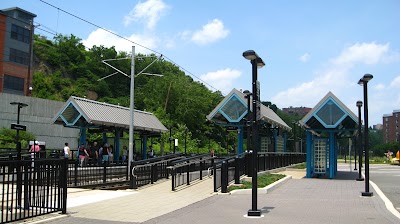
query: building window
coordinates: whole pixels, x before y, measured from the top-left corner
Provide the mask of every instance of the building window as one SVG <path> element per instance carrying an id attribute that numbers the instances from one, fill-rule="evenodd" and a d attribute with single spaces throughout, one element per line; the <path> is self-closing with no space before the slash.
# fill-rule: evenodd
<path id="1" fill-rule="evenodd" d="M 385 121 L 388 121 L 388 118 L 386 116 Z"/>
<path id="2" fill-rule="evenodd" d="M 24 79 L 22 78 L 17 77 L 8 75 L 4 75 L 4 92 L 9 93 L 11 93 L 23 95 L 24 93 Z"/>
<path id="3" fill-rule="evenodd" d="M 15 25 L 16 24 L 12 24 L 11 31 L 11 38 L 22 42 L 29 43 L 30 43 L 30 33 L 29 29 L 28 29 Z"/>
<path id="4" fill-rule="evenodd" d="M 396 112 L 396 117 L 398 117 L 398 114 Z"/>
<path id="5" fill-rule="evenodd" d="M 9 60 L 13 62 L 15 62 L 21 64 L 28 65 L 29 62 L 28 57 L 29 59 L 29 54 L 26 52 L 21 51 L 13 48 L 10 48 L 10 53 Z"/>

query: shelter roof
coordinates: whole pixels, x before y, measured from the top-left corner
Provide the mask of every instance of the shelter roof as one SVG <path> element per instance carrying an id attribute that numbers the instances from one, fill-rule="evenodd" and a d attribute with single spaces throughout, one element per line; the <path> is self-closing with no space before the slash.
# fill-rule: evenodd
<path id="1" fill-rule="evenodd" d="M 228 124 L 237 123 L 241 121 L 247 113 L 247 100 L 244 93 L 236 89 L 233 89 L 212 111 L 207 117 L 208 120 L 213 121 L 217 123 L 224 124 Z M 260 106 L 261 110 L 260 115 L 260 119 L 276 127 L 278 127 L 288 131 L 292 130 L 274 111 L 265 105 L 261 104 Z M 250 104 L 250 109 L 252 112 L 252 104 Z M 253 100 L 250 98 L 251 102 Z"/>
<path id="2" fill-rule="evenodd" d="M 111 127 L 118 127 L 128 129 L 130 122 L 130 109 L 125 107 L 99 102 L 79 97 L 71 96 L 65 104 L 57 114 L 53 120 L 54 124 L 61 124 L 70 127 L 79 127 L 83 126 L 90 127 L 98 127 L 102 126 Z M 134 130 L 157 132 L 164 132 L 168 130 L 158 119 L 154 114 L 138 110 L 134 110 Z"/>
<path id="3" fill-rule="evenodd" d="M 354 134 L 358 125 L 358 117 L 345 105 L 331 92 L 328 92 L 325 96 L 310 112 L 306 114 L 300 122 L 301 125 L 309 129 L 316 130 L 317 132 L 321 132 L 326 129 L 336 129 L 338 133 L 339 137 L 348 137 Z"/>

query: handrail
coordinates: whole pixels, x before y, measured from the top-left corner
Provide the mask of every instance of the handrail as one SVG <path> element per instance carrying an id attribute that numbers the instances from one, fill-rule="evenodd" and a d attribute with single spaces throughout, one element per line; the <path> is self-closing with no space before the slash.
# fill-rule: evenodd
<path id="1" fill-rule="evenodd" d="M 154 165 L 167 162 L 177 159 L 184 158 L 186 157 L 182 156 L 181 157 L 177 157 L 165 160 L 159 161 L 152 163 L 141 164 L 133 166 L 132 171 L 132 176 L 138 177 L 135 175 L 134 174 L 134 170 L 140 168 Z"/>
<path id="2" fill-rule="evenodd" d="M 199 160 L 185 162 L 181 162 L 178 164 L 174 164 L 171 166 L 167 168 L 171 169 L 175 169 L 181 167 L 188 166 L 186 165 L 196 164 L 202 161 L 205 161 L 213 159 L 213 157 L 205 158 L 204 157 Z M 177 162 L 176 160 L 175 162 Z"/>
<path id="3" fill-rule="evenodd" d="M 199 159 L 201 159 L 205 157 L 210 157 L 210 155 L 208 154 L 200 154 L 202 155 L 198 155 L 196 156 L 190 157 L 180 160 L 173 162 L 175 163 L 171 165 L 174 165 L 178 163 L 181 163 L 192 160 L 197 159 L 201 158 Z"/>

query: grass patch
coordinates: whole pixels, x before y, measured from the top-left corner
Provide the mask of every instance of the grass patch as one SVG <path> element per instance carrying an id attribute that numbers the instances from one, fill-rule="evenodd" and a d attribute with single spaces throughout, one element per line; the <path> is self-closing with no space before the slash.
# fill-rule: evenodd
<path id="1" fill-rule="evenodd" d="M 290 168 L 299 169 L 306 169 L 306 163 L 304 162 L 299 164 L 298 164 Z"/>
<path id="2" fill-rule="evenodd" d="M 257 184 L 258 188 L 262 188 L 279 180 L 285 177 L 285 175 L 281 174 L 263 174 L 265 175 L 258 176 L 258 179 Z M 241 185 L 232 185 L 228 187 L 228 192 L 238 189 L 251 189 L 252 187 L 252 182 L 247 181 L 243 181 L 242 180 Z"/>

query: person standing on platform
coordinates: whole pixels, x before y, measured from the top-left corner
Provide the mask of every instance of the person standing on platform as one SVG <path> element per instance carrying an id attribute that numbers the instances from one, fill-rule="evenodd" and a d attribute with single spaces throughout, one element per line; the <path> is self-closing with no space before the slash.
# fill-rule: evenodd
<path id="1" fill-rule="evenodd" d="M 70 149 L 70 147 L 69 147 L 67 142 L 66 141 L 64 148 L 64 158 L 65 158 L 69 159 L 71 154 Z"/>

